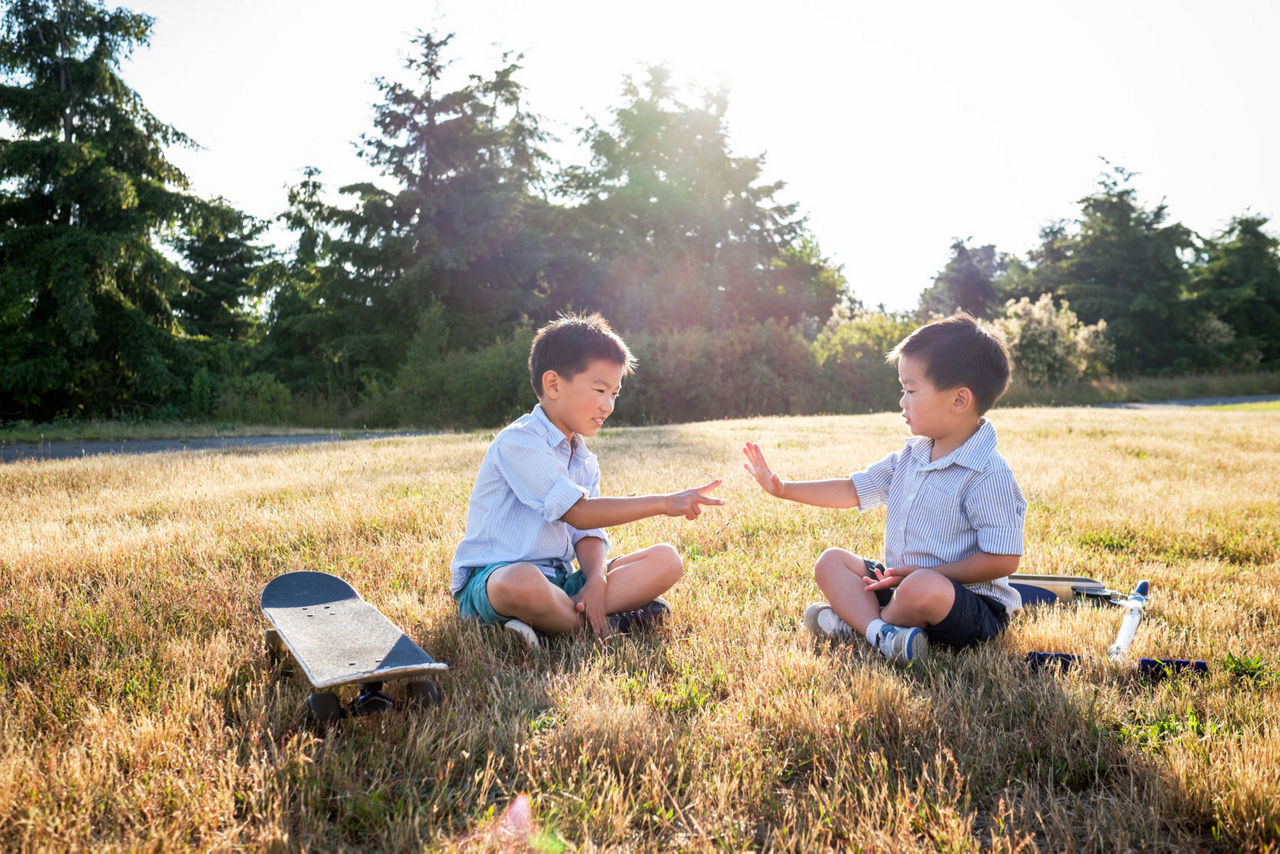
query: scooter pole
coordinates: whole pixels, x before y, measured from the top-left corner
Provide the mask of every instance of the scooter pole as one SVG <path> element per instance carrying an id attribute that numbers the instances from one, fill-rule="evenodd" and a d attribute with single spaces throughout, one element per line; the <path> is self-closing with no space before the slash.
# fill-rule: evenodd
<path id="1" fill-rule="evenodd" d="M 1110 600 L 1126 610 L 1115 641 L 1108 650 L 1108 661 L 1113 664 L 1122 664 L 1134 639 L 1148 600 L 1149 582 L 1142 579 L 1127 598 L 1117 602 L 1115 597 Z M 1167 675 L 1189 671 L 1202 675 L 1208 672 L 1207 663 L 1201 660 L 1141 658 L 1132 665 L 1143 677 L 1158 681 Z M 1080 657 L 1072 654 L 1048 652 L 1029 652 L 1026 659 L 1034 671 L 1053 664 L 1065 670 L 1078 663 Z"/>
<path id="2" fill-rule="evenodd" d="M 1108 650 L 1108 658 L 1113 663 L 1119 663 L 1124 660 L 1133 641 L 1148 600 L 1149 581 L 1141 580 L 1125 602 L 1121 606 L 1125 611 L 1120 628 L 1115 641 Z"/>

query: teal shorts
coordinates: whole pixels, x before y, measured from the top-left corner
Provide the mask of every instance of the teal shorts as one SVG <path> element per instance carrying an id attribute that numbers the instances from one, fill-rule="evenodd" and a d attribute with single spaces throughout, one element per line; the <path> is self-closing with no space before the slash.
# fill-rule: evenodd
<path id="1" fill-rule="evenodd" d="M 493 572 L 514 562 L 499 562 L 474 570 L 464 587 L 456 593 L 459 615 L 464 618 L 475 619 L 487 624 L 504 624 L 513 618 L 496 613 L 491 604 L 487 592 L 487 582 Z M 552 560 L 548 561 L 530 561 L 542 569 L 548 581 L 571 597 L 577 594 L 585 584 L 585 576 L 565 561 Z"/>

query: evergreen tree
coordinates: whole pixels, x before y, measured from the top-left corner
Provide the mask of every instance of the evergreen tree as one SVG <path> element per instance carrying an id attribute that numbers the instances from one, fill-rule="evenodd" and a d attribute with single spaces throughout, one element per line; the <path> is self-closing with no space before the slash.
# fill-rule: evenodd
<path id="1" fill-rule="evenodd" d="M 934 314 L 948 316 L 959 310 L 964 310 L 978 318 L 989 319 L 996 315 L 999 305 L 999 280 L 1006 270 L 1006 257 L 996 252 L 995 246 L 989 244 L 972 250 L 965 241 L 957 240 L 952 245 L 952 257 L 929 289 L 922 292 L 917 316 L 923 320 Z"/>
<path id="2" fill-rule="evenodd" d="M 1106 320 L 1108 335 L 1114 345 L 1114 367 L 1122 373 L 1163 372 L 1194 367 L 1188 345 L 1192 319 L 1188 306 L 1190 275 L 1188 259 L 1195 244 L 1192 232 L 1180 223 L 1166 223 L 1167 207 L 1163 204 L 1149 210 L 1138 204 L 1129 171 L 1118 167 L 1101 179 L 1097 192 L 1081 200 L 1081 216 L 1075 227 L 1059 222 L 1042 231 L 1042 244 L 1028 256 L 1032 266 L 1018 269 L 1012 279 L 1009 295 L 1034 297 L 1047 292 L 1059 302 L 1066 300 L 1085 326 Z"/>
<path id="3" fill-rule="evenodd" d="M 1242 216 L 1234 219 L 1224 233 L 1205 241 L 1202 262 L 1197 266 L 1192 287 L 1196 294 L 1195 307 L 1201 317 L 1201 329 L 1208 332 L 1215 320 L 1225 325 L 1226 345 L 1218 349 L 1223 364 L 1245 367 L 1255 364 L 1275 365 L 1280 359 L 1280 240 L 1266 233 L 1267 218 L 1259 216 Z"/>
<path id="4" fill-rule="evenodd" d="M 590 281 L 580 281 L 573 293 L 579 305 L 603 311 L 624 329 L 654 329 L 728 325 L 771 318 L 799 321 L 802 314 L 826 318 L 844 286 L 843 278 L 823 260 L 793 206 L 774 201 L 783 183 L 762 184 L 763 157 L 734 157 L 730 152 L 726 122 L 728 100 L 724 92 L 708 94 L 700 106 L 690 108 L 679 100 L 664 68 L 652 68 L 644 85 L 628 79 L 623 90 L 627 102 L 613 113 L 612 127 L 590 126 L 583 135 L 593 155 L 590 165 L 567 168 L 561 176 L 561 191 L 577 202 L 577 235 L 595 266 L 578 270 Z"/>
<path id="5" fill-rule="evenodd" d="M 467 348 L 492 342 L 498 331 L 540 311 L 546 291 L 544 272 L 551 249 L 546 229 L 551 207 L 536 194 L 545 157 L 538 120 L 523 107 L 523 89 L 515 79 L 520 66 L 510 59 L 488 78 L 472 74 L 461 87 L 444 92 L 447 66 L 443 55 L 451 37 L 421 32 L 414 41 L 419 52 L 405 64 L 414 85 L 380 79 L 383 102 L 376 107 L 375 132 L 363 137 L 362 156 L 381 170 L 387 185 L 371 182 L 342 187 L 350 206 L 323 204 L 314 172 L 294 193 L 285 220 L 299 235 L 299 252 L 290 282 L 275 295 L 269 336 L 273 352 L 295 368 L 284 372 L 292 382 L 333 395 L 356 398 L 368 383 L 386 381 L 401 363 L 422 317 L 443 321 L 450 346 Z"/>
<path id="6" fill-rule="evenodd" d="M 189 206 L 180 233 L 169 242 L 185 261 L 185 281 L 171 301 L 184 328 L 189 334 L 230 342 L 247 342 L 260 323 L 254 299 L 268 288 L 277 272 L 273 253 L 258 241 L 268 225 L 229 205 L 224 199 L 211 201 L 193 200 Z"/>
<path id="7" fill-rule="evenodd" d="M 147 44 L 152 18 L 124 9 L 111 10 L 85 0 L 7 0 L 0 37 L 0 117 L 13 134 L 0 141 L 0 417 L 46 418 L 52 416 L 128 411 L 157 404 L 184 390 L 186 367 L 170 302 L 182 280 L 181 271 L 156 248 L 156 237 L 180 218 L 187 203 L 185 177 L 164 157 L 165 146 L 189 142 L 180 132 L 156 119 L 120 77 L 120 62 L 138 45 Z"/>

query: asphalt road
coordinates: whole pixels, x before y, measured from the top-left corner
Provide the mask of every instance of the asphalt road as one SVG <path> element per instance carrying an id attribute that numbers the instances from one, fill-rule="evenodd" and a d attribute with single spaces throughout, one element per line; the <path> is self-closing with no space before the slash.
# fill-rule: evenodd
<path id="1" fill-rule="evenodd" d="M 1202 406 L 1216 406 L 1246 403 L 1265 402 L 1280 400 L 1280 395 L 1255 395 L 1251 396 L 1217 397 L 1208 397 L 1145 403 L 1131 402 L 1104 404 L 1099 404 L 1097 408 L 1150 409 L 1171 409 Z"/>
<path id="2" fill-rule="evenodd" d="M 0 441 L 0 460 L 5 463 L 23 460 L 52 460 L 87 457 L 103 454 L 136 454 L 187 451 L 219 451 L 238 448 L 305 445 L 323 442 L 366 440 L 370 439 L 430 435 L 422 432 L 368 433 L 353 436 L 342 436 L 335 433 L 326 433 L 274 436 L 224 437 L 179 439 L 63 441 L 33 443 Z M 1280 400 L 1280 395 L 1210 397 L 1147 403 L 1126 403 L 1100 404 L 1098 408 L 1115 408 L 1139 410 L 1170 409 Z"/>
<path id="3" fill-rule="evenodd" d="M 221 451 L 230 449 L 281 446 L 296 446 L 338 441 L 356 441 L 380 438 L 429 435 L 421 432 L 400 433 L 368 433 L 352 436 L 333 433 L 272 436 L 222 437 L 178 439 L 153 439 L 29 442 L 7 442 L 0 439 L 0 460 L 6 463 L 22 460 L 50 460 L 78 458 L 107 454 L 139 454 L 186 451 Z"/>

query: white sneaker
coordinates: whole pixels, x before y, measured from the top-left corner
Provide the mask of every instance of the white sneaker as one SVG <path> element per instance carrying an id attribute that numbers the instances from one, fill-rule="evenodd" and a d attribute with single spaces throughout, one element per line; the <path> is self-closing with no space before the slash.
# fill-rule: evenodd
<path id="1" fill-rule="evenodd" d="M 515 634 L 530 648 L 536 650 L 541 650 L 543 646 L 541 638 L 539 634 L 534 628 L 520 620 L 514 618 L 507 621 L 504 625 L 506 629 L 511 631 Z"/>
<path id="2" fill-rule="evenodd" d="M 803 619 L 807 628 L 819 639 L 848 640 L 856 634 L 852 628 L 825 602 L 812 603 L 805 611 Z"/>
<path id="3" fill-rule="evenodd" d="M 923 629 L 912 627 L 900 627 L 885 623 L 876 636 L 875 648 L 886 658 L 896 664 L 909 664 L 927 656 L 927 637 Z"/>

